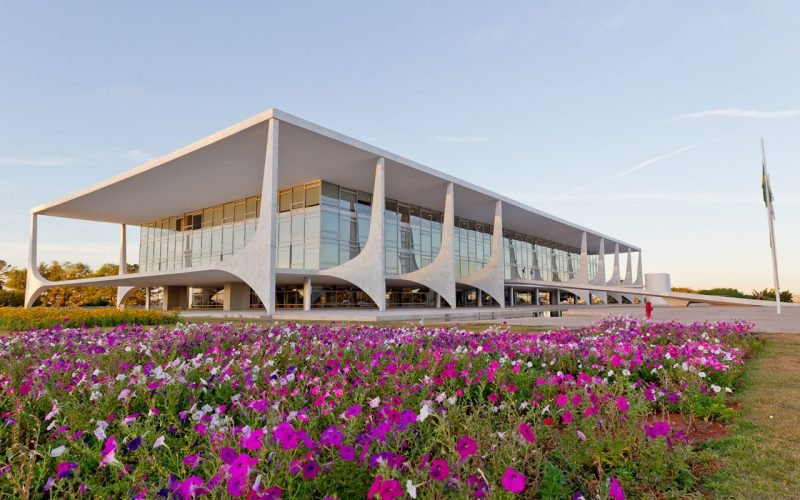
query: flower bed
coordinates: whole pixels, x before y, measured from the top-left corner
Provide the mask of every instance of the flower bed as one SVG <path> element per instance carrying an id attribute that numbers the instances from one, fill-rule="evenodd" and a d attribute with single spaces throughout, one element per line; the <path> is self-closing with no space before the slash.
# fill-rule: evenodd
<path id="1" fill-rule="evenodd" d="M 746 323 L 693 324 L 647 323 L 617 318 L 577 330 L 515 335 L 499 329 L 478 333 L 448 329 L 289 325 L 233 327 L 230 323 L 146 328 L 128 325 L 107 331 L 59 327 L 0 338 L 0 447 L 0 495 L 121 497 L 170 496 L 183 499 L 200 495 L 313 498 L 484 496 L 605 497 L 676 495 L 692 492 L 697 483 L 691 469 L 700 459 L 684 431 L 673 428 L 663 416 L 677 412 L 708 419 L 725 417 L 725 393 L 730 390 L 755 339 Z"/>
<path id="2" fill-rule="evenodd" d="M 156 310 L 134 309 L 127 309 L 121 310 L 114 308 L 101 309 L 72 307 L 68 308 L 51 308 L 37 307 L 33 308 L 7 307 L 0 307 L 0 330 L 25 330 L 35 328 L 49 328 L 57 325 L 74 328 L 85 326 L 91 327 L 100 326 L 106 327 L 119 325 L 125 323 L 131 324 L 150 325 L 172 324 L 178 322 L 179 316 L 177 312 L 164 312 Z"/>

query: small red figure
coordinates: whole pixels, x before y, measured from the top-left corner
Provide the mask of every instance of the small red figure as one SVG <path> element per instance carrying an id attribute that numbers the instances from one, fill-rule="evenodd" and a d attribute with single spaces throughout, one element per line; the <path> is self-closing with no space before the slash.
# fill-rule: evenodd
<path id="1" fill-rule="evenodd" d="M 645 305 L 646 319 L 651 319 L 652 312 L 653 310 L 653 306 L 651 302 L 647 301 L 645 301 Z"/>

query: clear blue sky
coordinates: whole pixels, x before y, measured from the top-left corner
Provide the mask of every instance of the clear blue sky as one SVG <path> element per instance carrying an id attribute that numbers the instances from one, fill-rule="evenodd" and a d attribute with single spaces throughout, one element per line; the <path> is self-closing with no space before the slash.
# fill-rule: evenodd
<path id="1" fill-rule="evenodd" d="M 645 272 L 671 271 L 674 285 L 698 287 L 731 286 L 747 290 L 772 286 L 766 219 L 760 192 L 760 137 L 765 137 L 776 202 L 776 227 L 783 286 L 800 293 L 799 231 L 800 209 L 800 3 L 776 1 L 658 2 L 413 2 L 212 2 L 8 2 L 0 3 L 0 259 L 25 265 L 29 208 L 70 193 L 177 148 L 267 108 L 276 107 L 528 203 L 559 216 L 642 246 Z M 93 265 L 117 260 L 118 228 L 106 224 L 64 221 L 44 217 L 40 225 L 40 259 L 81 260 Z"/>

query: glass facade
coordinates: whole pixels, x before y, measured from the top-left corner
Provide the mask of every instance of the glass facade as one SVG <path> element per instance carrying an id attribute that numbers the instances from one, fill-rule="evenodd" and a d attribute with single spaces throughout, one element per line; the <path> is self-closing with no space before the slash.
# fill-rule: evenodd
<path id="1" fill-rule="evenodd" d="M 311 269 L 320 269 L 320 197 L 321 183 L 317 181 L 299 185 L 279 191 L 277 231 L 277 249 L 276 264 L 278 268 Z"/>
<path id="2" fill-rule="evenodd" d="M 320 181 L 316 181 L 281 190 L 279 194 L 279 209 L 277 239 L 277 267 L 297 269 L 325 269 L 337 266 L 354 258 L 365 246 L 369 232 L 371 208 L 371 194 Z"/>
<path id="3" fill-rule="evenodd" d="M 385 267 L 387 275 L 394 275 L 408 273 L 419 269 L 431 263 L 438 254 L 441 245 L 442 235 L 443 213 L 394 200 L 387 199 L 385 207 Z"/>
<path id="4" fill-rule="evenodd" d="M 255 232 L 256 223 L 260 210 L 260 196 L 251 197 L 145 223 L 141 228 L 139 261 L 141 272 L 188 268 L 207 265 L 224 260 L 242 248 Z"/>
<path id="5" fill-rule="evenodd" d="M 491 256 L 491 245 L 493 226 L 486 224 L 456 217 L 455 224 L 454 244 L 455 272 L 457 278 L 468 276 L 483 268 L 488 262 Z"/>
<path id="6" fill-rule="evenodd" d="M 505 279 L 549 281 L 554 282 L 565 282 L 575 277 L 580 267 L 580 249 L 569 247 L 524 234 L 511 231 L 504 231 L 505 273 Z M 588 276 L 590 280 L 596 276 L 598 269 L 599 255 L 588 255 Z"/>

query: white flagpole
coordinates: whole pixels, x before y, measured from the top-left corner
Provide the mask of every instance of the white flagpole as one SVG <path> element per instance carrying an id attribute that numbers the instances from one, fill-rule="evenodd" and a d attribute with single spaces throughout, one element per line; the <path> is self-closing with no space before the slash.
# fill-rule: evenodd
<path id="1" fill-rule="evenodd" d="M 776 311 L 779 316 L 781 313 L 781 306 L 780 289 L 777 264 L 776 248 L 773 222 L 774 216 L 772 205 L 772 197 L 771 188 L 769 180 L 769 176 L 766 169 L 765 150 L 763 137 L 761 141 L 762 151 L 762 162 L 764 178 L 763 180 L 767 206 L 767 211 L 771 251 L 773 268 L 774 284 L 776 296 Z"/>

